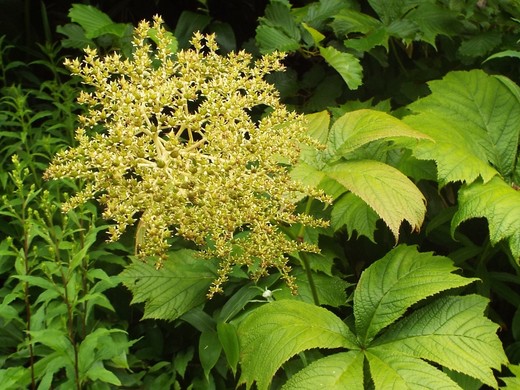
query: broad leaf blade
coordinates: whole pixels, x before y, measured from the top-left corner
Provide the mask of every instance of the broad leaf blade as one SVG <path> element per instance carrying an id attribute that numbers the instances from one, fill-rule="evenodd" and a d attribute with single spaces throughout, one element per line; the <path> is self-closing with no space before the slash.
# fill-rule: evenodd
<path id="1" fill-rule="evenodd" d="M 439 390 L 437 389 L 456 390 L 463 390 L 444 373 L 425 362 L 420 359 L 404 355 L 399 355 L 392 351 L 381 350 L 373 351 L 369 349 L 366 353 L 366 356 L 370 366 L 371 375 L 375 385 L 376 390 L 424 389 Z"/>
<path id="2" fill-rule="evenodd" d="M 357 89 L 362 83 L 362 68 L 358 58 L 349 53 L 341 52 L 330 46 L 325 48 L 320 46 L 319 48 L 321 56 L 325 59 L 325 61 L 337 71 L 351 90 Z"/>
<path id="3" fill-rule="evenodd" d="M 174 320 L 191 309 L 205 302 L 207 291 L 213 280 L 217 278 L 215 263 L 208 260 L 197 258 L 193 251 L 185 250 L 170 253 L 170 258 L 165 262 L 162 269 L 156 270 L 154 266 L 137 260 L 122 272 L 121 278 L 125 286 L 130 289 L 133 295 L 132 303 L 145 302 L 144 318 Z"/>
<path id="4" fill-rule="evenodd" d="M 495 388 L 497 384 L 492 369 L 499 369 L 507 360 L 500 341 L 496 334 L 498 326 L 483 315 L 488 302 L 484 297 L 476 295 L 454 297 L 452 296 L 442 298 L 418 310 L 409 316 L 403 319 L 390 328 L 374 344 L 371 350 L 384 351 L 393 351 L 435 362 L 452 370 L 457 371 L 478 379 L 483 383 Z"/>
<path id="5" fill-rule="evenodd" d="M 456 228 L 464 221 L 471 218 L 485 217 L 488 221 L 489 227 L 490 240 L 492 244 L 496 244 L 502 240 L 507 240 L 512 253 L 518 263 L 520 260 L 520 192 L 514 189 L 497 176 L 490 181 L 484 184 L 479 181 L 463 187 L 459 193 L 459 208 L 452 220 L 451 229 L 453 235 Z"/>
<path id="6" fill-rule="evenodd" d="M 409 138 L 417 140 L 422 139 L 432 139 L 412 128 L 400 120 L 384 112 L 368 109 L 362 109 L 347 113 L 338 119 L 331 128 L 328 147 L 328 152 L 338 157 L 342 155 L 344 156 L 353 151 L 373 141 L 385 139 L 397 141 L 401 138 Z"/>
<path id="7" fill-rule="evenodd" d="M 296 354 L 305 350 L 313 348 L 338 348 L 343 347 L 353 349 L 357 348 L 355 337 L 342 320 L 326 309 L 306 303 L 292 300 L 280 300 L 263 305 L 254 311 L 241 322 L 238 327 L 238 335 L 241 348 L 241 360 L 242 374 L 239 383 L 245 383 L 248 389 L 255 380 L 259 390 L 267 389 L 272 377 L 285 361 Z"/>
<path id="8" fill-rule="evenodd" d="M 488 161 L 504 176 L 511 175 L 516 157 L 520 130 L 517 125 L 520 120 L 520 106 L 513 91 L 498 79 L 478 70 L 467 72 L 451 72 L 443 78 L 429 83 L 432 94 L 421 99 L 408 107 L 420 115 L 404 118 L 405 122 L 434 139 L 436 144 L 421 143 L 414 154 L 420 159 L 435 159 L 439 167 L 439 178 L 441 182 L 460 181 L 472 182 L 480 175 L 486 182 L 496 174 L 491 167 L 486 167 Z"/>
<path id="9" fill-rule="evenodd" d="M 439 292 L 471 283 L 474 279 L 468 279 L 452 273 L 456 269 L 449 258 L 434 255 L 430 253 L 419 253 L 415 247 L 401 245 L 392 250 L 384 257 L 373 264 L 363 272 L 354 295 L 354 311 L 356 331 L 359 339 L 363 345 L 368 346 L 373 339 L 382 329 L 391 324 L 401 317 L 411 305 Z"/>
<path id="10" fill-rule="evenodd" d="M 339 353 L 318 360 L 312 363 L 291 377 L 287 383 L 282 388 L 282 390 L 313 390 L 317 389 L 338 390 L 342 390 L 346 389 L 353 390 L 364 390 L 363 379 L 363 365 L 364 357 L 362 353 L 358 351 L 351 351 L 347 352 Z"/>
<path id="11" fill-rule="evenodd" d="M 377 161 L 367 160 L 343 162 L 326 168 L 325 172 L 329 178 L 333 179 L 367 203 L 384 221 L 388 226 L 397 240 L 399 236 L 399 230 L 401 223 L 405 220 L 409 222 L 413 230 L 419 230 L 424 218 L 426 210 L 424 197 L 414 184 L 406 176 L 396 169 L 386 164 Z"/>

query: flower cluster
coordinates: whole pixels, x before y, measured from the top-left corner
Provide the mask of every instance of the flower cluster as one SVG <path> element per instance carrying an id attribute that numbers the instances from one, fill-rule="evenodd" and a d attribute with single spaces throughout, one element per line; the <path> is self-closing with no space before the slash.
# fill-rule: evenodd
<path id="1" fill-rule="evenodd" d="M 269 268 L 277 268 L 290 286 L 294 287 L 286 255 L 298 251 L 317 251 L 315 246 L 288 239 L 277 227 L 299 223 L 310 226 L 322 226 L 325 222 L 295 212 L 295 202 L 305 196 L 324 197 L 291 179 L 287 168 L 298 160 L 300 145 L 310 143 L 302 116 L 289 111 L 280 102 L 276 89 L 264 80 L 266 74 L 283 69 L 281 53 L 272 53 L 255 61 L 244 51 L 219 56 L 215 36 L 196 34 L 192 41 L 193 48 L 171 53 L 171 38 L 163 27 L 160 18 L 156 16 L 153 25 L 142 21 L 134 32 L 132 57 L 126 60 L 116 53 L 102 57 L 93 49 L 86 49 L 84 60 L 68 60 L 65 65 L 90 88 L 80 93 L 78 100 L 88 108 L 85 115 L 79 117 L 80 126 L 76 131 L 77 146 L 58 153 L 45 174 L 47 178 L 79 178 L 87 185 L 64 205 L 65 211 L 95 197 L 104 207 L 104 217 L 115 222 L 110 228 L 111 239 L 117 240 L 127 227 L 138 222 L 138 252 L 142 257 L 155 256 L 158 267 L 165 258 L 169 239 L 174 234 L 197 243 L 206 254 L 220 259 L 219 276 L 210 289 L 209 296 L 220 291 L 234 265 L 249 266 L 257 277 L 267 274 Z"/>

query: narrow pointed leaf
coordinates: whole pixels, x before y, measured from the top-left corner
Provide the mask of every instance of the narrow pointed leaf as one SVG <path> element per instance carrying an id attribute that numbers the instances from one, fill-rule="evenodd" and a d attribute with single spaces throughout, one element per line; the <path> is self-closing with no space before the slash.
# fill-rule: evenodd
<path id="1" fill-rule="evenodd" d="M 419 230 L 424 218 L 426 210 L 424 197 L 415 185 L 406 176 L 396 169 L 386 164 L 376 161 L 366 160 L 339 163 L 325 169 L 327 176 L 333 179 L 367 203 L 383 220 L 391 230 L 397 240 L 399 236 L 399 229 L 401 224 L 405 219 L 410 224 L 413 230 Z"/>
<path id="2" fill-rule="evenodd" d="M 241 364 L 242 372 L 240 383 L 245 383 L 248 389 L 256 381 L 259 390 L 266 390 L 272 378 L 281 365 L 297 353 L 313 348 L 338 348 L 342 347 L 352 349 L 357 348 L 355 337 L 342 320 L 326 309 L 307 303 L 291 300 L 281 300 L 266 304 L 255 310 L 238 325 L 238 335 L 241 351 Z"/>
<path id="3" fill-rule="evenodd" d="M 411 314 L 394 325 L 378 339 L 373 343 L 373 350 L 382 351 L 393 351 L 435 362 L 452 370 L 471 376 L 496 389 L 497 385 L 492 369 L 499 369 L 507 360 L 500 340 L 496 334 L 498 326 L 483 315 L 488 302 L 483 296 L 473 295 L 467 296 L 450 296 L 441 298 Z"/>
<path id="4" fill-rule="evenodd" d="M 170 253 L 170 258 L 165 262 L 163 268 L 157 270 L 154 266 L 138 260 L 125 269 L 120 276 L 125 286 L 129 288 L 133 295 L 132 303 L 145 302 L 144 318 L 174 320 L 191 309 L 205 302 L 207 291 L 213 280 L 217 278 L 216 267 L 213 262 L 195 257 L 193 252 L 188 250 L 181 250 Z"/>
<path id="5" fill-rule="evenodd" d="M 333 47 L 329 46 L 330 47 L 319 47 L 320 53 L 327 63 L 335 69 L 341 76 L 350 89 L 353 90 L 357 89 L 362 83 L 362 68 L 359 62 L 359 59 L 349 53 L 339 51 Z"/>
<path id="6" fill-rule="evenodd" d="M 400 120 L 386 113 L 379 111 L 367 109 L 362 109 L 347 113 L 338 119 L 331 128 L 328 147 L 330 152 L 338 156 L 347 154 L 370 142 L 383 139 L 397 141 L 401 138 L 422 139 L 431 140 L 431 138 L 414 129 Z"/>
<path id="7" fill-rule="evenodd" d="M 368 345 L 379 332 L 402 316 L 411 305 L 439 292 L 471 283 L 474 279 L 464 278 L 451 272 L 457 270 L 450 259 L 428 253 L 419 253 L 415 247 L 401 245 L 392 250 L 384 257 L 373 264 L 363 272 L 354 295 L 354 306 L 355 324 L 358 337 L 364 346 Z"/>
<path id="8" fill-rule="evenodd" d="M 399 355 L 392 351 L 380 350 L 375 351 L 369 350 L 366 354 L 370 367 L 371 375 L 375 385 L 376 390 L 426 389 L 437 390 L 462 390 L 448 375 L 425 362 L 420 359 L 404 355 Z"/>
<path id="9" fill-rule="evenodd" d="M 428 83 L 432 94 L 421 99 L 408 107 L 419 115 L 408 116 L 403 120 L 414 128 L 428 135 L 435 140 L 435 144 L 422 142 L 414 151 L 416 157 L 422 159 L 432 159 L 437 162 L 439 178 L 442 183 L 453 181 L 473 182 L 480 175 L 484 181 L 489 181 L 496 173 L 492 167 L 488 166 L 489 161 L 502 175 L 507 176 L 512 174 L 517 152 L 520 129 L 517 124 L 520 120 L 520 106 L 513 91 L 499 79 L 479 70 L 451 72 L 442 79 Z"/>
<path id="10" fill-rule="evenodd" d="M 348 352 L 338 353 L 318 360 L 312 363 L 291 377 L 282 388 L 282 390 L 313 390 L 317 389 L 338 390 L 342 390 L 346 389 L 353 390 L 363 390 L 363 369 L 364 355 L 359 351 L 350 351 Z"/>
<path id="11" fill-rule="evenodd" d="M 452 220 L 452 235 L 456 228 L 464 221 L 471 218 L 485 217 L 488 220 L 490 240 L 492 244 L 496 244 L 502 240 L 507 240 L 512 253 L 517 262 L 520 262 L 520 192 L 514 189 L 501 179 L 497 177 L 484 184 L 480 182 L 475 182 L 462 188 L 459 193 L 459 208 Z"/>

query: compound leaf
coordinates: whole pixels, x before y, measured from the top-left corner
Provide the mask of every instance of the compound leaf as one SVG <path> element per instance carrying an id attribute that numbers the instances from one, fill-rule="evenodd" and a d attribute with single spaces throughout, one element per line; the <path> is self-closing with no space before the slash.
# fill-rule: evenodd
<path id="1" fill-rule="evenodd" d="M 216 267 L 213 262 L 195 257 L 194 252 L 189 250 L 179 250 L 170 254 L 170 258 L 164 262 L 163 268 L 157 270 L 154 266 L 138 260 L 125 269 L 120 275 L 124 285 L 131 290 L 133 297 L 132 303 L 145 302 L 145 307 L 143 318 L 174 320 L 191 309 L 205 302 L 207 291 L 213 280 L 217 278 Z"/>
<path id="2" fill-rule="evenodd" d="M 240 344 L 242 374 L 239 383 L 245 383 L 248 389 L 255 380 L 259 390 L 267 389 L 272 377 L 285 361 L 296 354 L 305 350 L 313 348 L 344 348 L 357 349 L 356 339 L 342 320 L 326 309 L 310 304 L 293 300 L 280 300 L 266 304 L 255 310 L 238 325 L 238 336 Z"/>
<path id="3" fill-rule="evenodd" d="M 451 272 L 456 270 L 449 258 L 426 253 L 419 253 L 415 247 L 400 245 L 391 251 L 384 257 L 367 268 L 363 273 L 358 283 L 354 296 L 354 311 L 356 332 L 360 341 L 363 345 L 368 345 L 379 332 L 402 316 L 411 305 L 439 292 L 471 283 L 474 279 L 464 278 Z"/>
<path id="4" fill-rule="evenodd" d="M 374 343 L 370 350 L 387 353 L 400 353 L 434 362 L 453 370 L 471 376 L 496 389 L 497 385 L 492 369 L 499 369 L 502 364 L 506 364 L 507 360 L 500 341 L 496 334 L 498 326 L 483 315 L 488 302 L 486 298 L 476 295 L 467 296 L 449 296 L 441 298 L 407 316 L 392 326 L 379 338 Z"/>
<path id="5" fill-rule="evenodd" d="M 282 390 L 313 390 L 317 389 L 340 390 L 348 389 L 351 390 L 363 390 L 363 369 L 364 355 L 359 351 L 350 351 L 335 354 L 318 360 L 303 369 L 289 379 L 282 388 Z"/>
<path id="6" fill-rule="evenodd" d="M 324 170 L 328 177 L 334 180 L 366 202 L 384 221 L 388 226 L 397 240 L 399 236 L 399 230 L 401 223 L 405 220 L 409 222 L 413 230 L 419 230 L 426 211 L 424 197 L 415 185 L 403 174 L 399 170 L 381 162 L 369 160 L 342 162 L 329 167 Z"/>
<path id="7" fill-rule="evenodd" d="M 451 229 L 453 234 L 456 228 L 464 221 L 471 218 L 484 217 L 488 219 L 489 227 L 490 243 L 495 244 L 502 240 L 507 240 L 512 253 L 518 263 L 520 260 L 520 192 L 514 189 L 501 179 L 496 177 L 486 183 L 475 182 L 462 188 L 459 193 L 459 207 L 452 220 Z"/>

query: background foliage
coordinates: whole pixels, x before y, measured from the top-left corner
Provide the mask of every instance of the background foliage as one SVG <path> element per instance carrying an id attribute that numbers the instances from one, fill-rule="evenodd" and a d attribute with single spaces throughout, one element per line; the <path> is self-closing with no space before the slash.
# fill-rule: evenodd
<path id="1" fill-rule="evenodd" d="M 0 382 L 5 389 L 49 389 L 170 388 L 217 389 L 241 387 L 313 389 L 322 383 L 328 388 L 412 388 L 419 383 L 433 388 L 517 387 L 520 357 L 520 162 L 519 158 L 520 76 L 519 72 L 520 6 L 515 1 L 383 0 L 259 1 L 123 1 L 113 2 L 24 1 L 0 0 L 3 12 L 0 18 L 0 189 Z M 117 50 L 130 57 L 132 25 L 161 13 L 172 35 L 172 52 L 186 48 L 194 31 L 215 32 L 222 54 L 243 48 L 256 56 L 276 50 L 287 51 L 286 72 L 269 75 L 286 105 L 307 116 L 310 135 L 325 145 L 324 151 L 306 147 L 291 173 L 293 178 L 326 191 L 335 201 L 326 209 L 316 201 L 303 199 L 298 210 L 331 220 L 329 228 L 284 228 L 286 236 L 320 245 L 321 254 L 300 253 L 289 256 L 300 292 L 294 297 L 276 273 L 253 283 L 241 269 L 235 269 L 223 295 L 205 300 L 216 266 L 197 257 L 197 247 L 180 239 L 172 239 L 169 259 L 161 270 L 134 258 L 135 230 L 127 233 L 118 243 L 107 243 L 107 224 L 94 201 L 63 215 L 59 205 L 85 183 L 42 180 L 42 174 L 57 151 L 74 144 L 76 117 L 84 110 L 74 102 L 83 85 L 63 68 L 63 59 L 81 56 L 81 49 L 90 44 L 105 53 Z"/>

